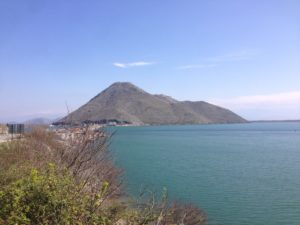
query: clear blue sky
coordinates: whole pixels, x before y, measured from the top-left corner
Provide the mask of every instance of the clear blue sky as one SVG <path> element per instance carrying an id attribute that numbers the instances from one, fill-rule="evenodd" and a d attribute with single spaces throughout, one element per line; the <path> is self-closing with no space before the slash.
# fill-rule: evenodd
<path id="1" fill-rule="evenodd" d="M 249 119 L 300 119 L 300 0 L 164 0 L 79 0 L 53 0 L 49 1 L 33 0 L 0 0 L 0 121 L 21 120 L 36 116 L 55 117 L 66 113 L 65 102 L 74 110 L 112 83 L 118 81 L 129 81 L 151 93 L 164 93 L 180 100 L 206 100 L 229 108 Z"/>

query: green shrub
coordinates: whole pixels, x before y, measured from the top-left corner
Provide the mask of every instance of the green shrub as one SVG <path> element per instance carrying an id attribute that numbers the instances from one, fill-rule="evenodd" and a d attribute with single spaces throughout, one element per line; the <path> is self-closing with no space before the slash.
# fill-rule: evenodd
<path id="1" fill-rule="evenodd" d="M 38 171 L 37 169 L 32 169 L 31 174 L 24 178 L 18 180 L 5 187 L 0 193 L 0 224 L 58 224 L 110 224 L 109 218 L 106 217 L 99 209 L 98 211 L 101 198 L 108 184 L 101 189 L 97 195 L 93 196 L 81 191 L 80 185 L 76 185 L 72 177 L 66 172 L 62 173 L 57 170 L 53 164 L 50 164 L 45 172 Z"/>

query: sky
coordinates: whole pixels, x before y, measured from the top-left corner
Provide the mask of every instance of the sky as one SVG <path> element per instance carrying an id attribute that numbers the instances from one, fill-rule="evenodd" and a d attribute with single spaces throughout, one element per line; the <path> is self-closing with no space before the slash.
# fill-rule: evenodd
<path id="1" fill-rule="evenodd" d="M 111 84 L 118 81 L 128 81 L 153 94 L 165 94 L 180 100 L 202 100 L 228 108 L 249 120 L 300 119 L 300 0 L 150 0 L 50 0 L 0 0 L 0 122 L 20 121 L 36 117 L 56 118 L 66 114 L 68 110 L 75 110 Z"/>

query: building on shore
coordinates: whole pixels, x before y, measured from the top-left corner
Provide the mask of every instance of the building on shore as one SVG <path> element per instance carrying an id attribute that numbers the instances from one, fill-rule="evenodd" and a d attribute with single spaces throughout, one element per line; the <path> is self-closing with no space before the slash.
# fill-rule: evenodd
<path id="1" fill-rule="evenodd" d="M 10 134 L 23 134 L 25 131 L 25 125 L 23 124 L 7 124 L 8 132 Z"/>

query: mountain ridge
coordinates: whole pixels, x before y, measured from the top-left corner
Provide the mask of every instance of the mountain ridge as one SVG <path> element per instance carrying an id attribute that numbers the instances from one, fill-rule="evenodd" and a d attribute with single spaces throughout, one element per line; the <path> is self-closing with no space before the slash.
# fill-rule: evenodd
<path id="1" fill-rule="evenodd" d="M 91 99 L 85 104 L 61 120 L 60 122 L 71 122 L 80 123 L 88 121 L 93 122 L 105 121 L 112 120 L 121 123 L 136 125 L 143 125 L 147 124 L 151 125 L 162 124 L 199 124 L 222 123 L 242 123 L 247 121 L 241 117 L 227 109 L 202 101 L 193 102 L 191 101 L 179 101 L 167 95 L 153 95 L 134 85 L 128 82 L 117 82 L 114 83 Z"/>

